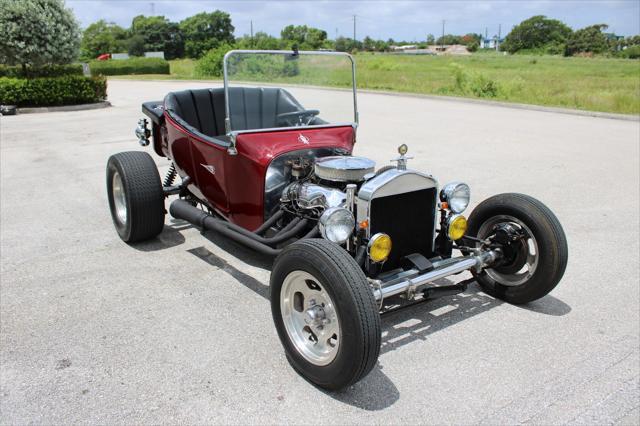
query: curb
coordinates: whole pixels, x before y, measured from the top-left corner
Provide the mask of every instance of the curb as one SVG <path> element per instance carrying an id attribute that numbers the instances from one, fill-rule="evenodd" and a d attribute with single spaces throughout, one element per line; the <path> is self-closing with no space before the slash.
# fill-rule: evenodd
<path id="1" fill-rule="evenodd" d="M 85 104 L 72 105 L 62 106 L 40 107 L 28 108 L 18 108 L 18 114 L 45 113 L 52 112 L 78 111 L 100 109 L 110 107 L 111 103 L 109 101 L 97 102 L 99 103 Z"/>
<path id="2" fill-rule="evenodd" d="M 408 97 L 435 100 L 455 102 L 477 104 L 489 106 L 510 108 L 543 112 L 558 113 L 571 115 L 640 122 L 640 114 L 621 114 L 556 107 L 535 105 L 533 104 L 513 103 L 502 101 L 494 101 L 481 99 L 458 97 L 442 95 L 437 95 L 369 89 L 358 89 L 357 93 L 365 93 L 401 97 Z M 175 82 L 198 83 L 222 83 L 222 80 L 174 79 L 150 79 L 146 80 L 124 79 L 120 79 L 114 78 L 113 80 L 125 81 L 148 82 Z M 351 92 L 351 89 L 335 87 L 307 86 L 283 83 L 277 86 L 308 88 L 335 91 L 346 91 Z M 264 85 L 271 86 L 276 84 L 260 83 Z M 239 81 L 238 83 L 246 84 Z"/>

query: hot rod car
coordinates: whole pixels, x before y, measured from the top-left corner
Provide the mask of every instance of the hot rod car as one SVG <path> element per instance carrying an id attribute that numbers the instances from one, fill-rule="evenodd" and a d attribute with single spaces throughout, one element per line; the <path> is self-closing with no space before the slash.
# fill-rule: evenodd
<path id="1" fill-rule="evenodd" d="M 289 362 L 306 380 L 326 389 L 341 389 L 363 378 L 376 365 L 381 343 L 380 314 L 440 296 L 463 292 L 474 279 L 487 294 L 514 304 L 524 304 L 547 295 L 564 275 L 568 254 L 566 237 L 556 216 L 542 202 L 525 195 L 510 193 L 494 196 L 480 203 L 466 219 L 463 214 L 470 201 L 470 187 L 463 182 L 452 182 L 441 187 L 433 175 L 408 168 L 407 145 L 400 145 L 395 164 L 376 169 L 373 160 L 352 155 L 358 123 L 354 61 L 350 55 L 334 52 L 262 51 L 230 51 L 223 60 L 224 87 L 171 92 L 160 102 L 146 102 L 141 105 L 146 118 L 140 120 L 136 132 L 139 142 L 172 163 L 163 182 L 152 156 L 142 151 L 121 152 L 109 157 L 106 176 L 108 199 L 115 228 L 123 241 L 133 243 L 153 238 L 162 232 L 165 221 L 165 198 L 176 196 L 169 208 L 170 215 L 274 258 L 270 281 L 270 299 L 273 320 Z M 349 79 L 353 91 L 334 91 L 344 104 L 309 105 L 315 99 L 302 86 L 261 84 L 268 80 L 322 85 L 325 71 Z M 472 278 L 453 284 L 440 279 L 470 270 Z M 346 114 L 350 117 L 342 121 L 335 117 Z"/>

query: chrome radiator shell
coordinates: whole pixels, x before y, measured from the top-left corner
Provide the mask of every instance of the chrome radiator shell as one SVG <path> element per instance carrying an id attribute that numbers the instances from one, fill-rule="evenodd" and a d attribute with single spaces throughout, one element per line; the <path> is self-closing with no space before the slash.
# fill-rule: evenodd
<path id="1" fill-rule="evenodd" d="M 356 220 L 361 223 L 364 219 L 368 221 L 368 225 L 365 229 L 367 238 L 371 237 L 371 227 L 375 222 L 375 218 L 371 216 L 371 209 L 372 201 L 378 198 L 391 196 L 429 189 L 435 189 L 436 195 L 438 191 L 438 183 L 436 179 L 429 175 L 412 170 L 405 170 L 391 169 L 364 183 L 361 187 L 357 197 Z M 437 221 L 437 215 L 434 215 L 431 248 L 433 251 L 435 244 L 435 232 Z M 411 208 L 413 206 L 397 206 L 398 209 Z M 438 207 L 434 204 L 434 209 Z M 406 226 L 411 226 L 411 224 L 406 224 Z"/>

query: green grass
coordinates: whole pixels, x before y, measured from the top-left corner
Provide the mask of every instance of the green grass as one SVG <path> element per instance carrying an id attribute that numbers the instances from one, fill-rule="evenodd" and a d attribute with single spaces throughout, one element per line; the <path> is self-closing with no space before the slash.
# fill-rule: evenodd
<path id="1" fill-rule="evenodd" d="M 414 93 L 480 98 L 511 102 L 617 113 L 640 114 L 640 61 L 636 60 L 604 58 L 570 58 L 546 56 L 503 55 L 485 53 L 464 57 L 387 55 L 383 54 L 356 54 L 358 88 Z M 281 82 L 346 87 L 350 85 L 350 75 L 344 67 L 328 67 L 321 72 L 311 67 L 300 67 L 300 75 L 273 80 Z M 185 59 L 171 61 L 171 76 L 132 76 L 132 78 L 155 78 L 194 79 L 195 61 Z"/>

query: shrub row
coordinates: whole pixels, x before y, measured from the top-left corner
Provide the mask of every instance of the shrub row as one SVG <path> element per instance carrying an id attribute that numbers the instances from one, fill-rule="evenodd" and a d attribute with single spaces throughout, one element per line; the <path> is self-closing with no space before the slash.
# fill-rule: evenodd
<path id="1" fill-rule="evenodd" d="M 105 75 L 103 76 L 116 75 L 145 74 L 170 74 L 170 69 L 169 62 L 160 58 L 129 58 L 131 59 L 120 60 L 92 61 L 89 64 L 92 75 Z"/>
<path id="2" fill-rule="evenodd" d="M 71 76 L 37 78 L 33 79 L 24 79 L 4 77 L 0 77 L 0 104 L 23 106 L 45 106 L 68 105 L 99 102 L 105 100 L 107 84 L 105 77 L 89 77 L 70 75 Z"/>
<path id="3" fill-rule="evenodd" d="M 26 76 L 21 66 L 14 66 L 0 65 L 0 77 L 24 78 L 25 77 L 31 78 L 46 77 L 56 77 L 68 75 L 83 75 L 83 69 L 82 64 L 76 63 L 78 64 L 53 65 L 49 65 L 38 67 L 26 67 Z"/>

